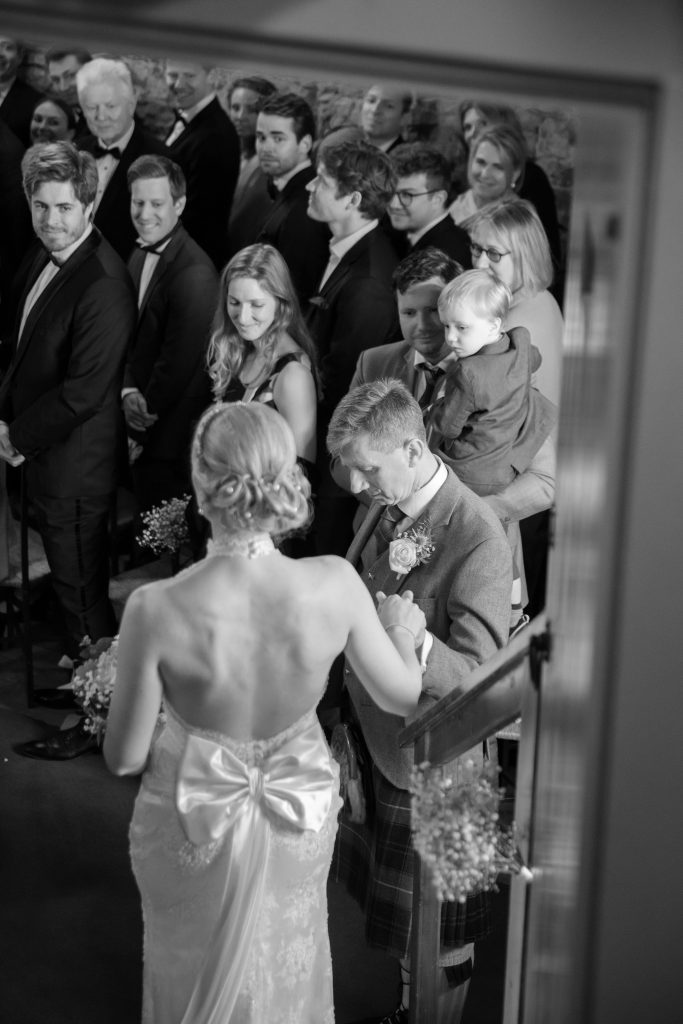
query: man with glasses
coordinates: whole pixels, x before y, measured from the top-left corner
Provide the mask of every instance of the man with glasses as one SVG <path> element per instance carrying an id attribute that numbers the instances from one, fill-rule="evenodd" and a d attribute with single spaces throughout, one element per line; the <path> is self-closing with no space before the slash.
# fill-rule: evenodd
<path id="1" fill-rule="evenodd" d="M 466 269 L 471 267 L 469 237 L 464 229 L 454 224 L 448 210 L 451 176 L 449 163 L 440 151 L 427 143 L 412 143 L 399 146 L 390 155 L 397 178 L 396 190 L 387 211 L 395 232 L 400 232 L 405 240 L 405 254 L 431 247 L 439 249 Z"/>

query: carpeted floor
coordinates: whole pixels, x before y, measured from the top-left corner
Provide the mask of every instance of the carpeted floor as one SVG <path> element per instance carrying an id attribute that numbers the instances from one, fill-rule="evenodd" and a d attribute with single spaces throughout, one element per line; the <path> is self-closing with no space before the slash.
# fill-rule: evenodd
<path id="1" fill-rule="evenodd" d="M 15 754 L 13 744 L 38 737 L 65 720 L 65 713 L 24 708 L 21 652 L 16 647 L 0 651 L 0 874 L 4 884 L 0 915 L 0 1021 L 4 1024 L 134 1024 L 140 1019 L 141 923 L 137 891 L 128 863 L 127 831 L 138 783 L 136 779 L 120 779 L 109 775 L 100 754 L 88 754 L 68 762 L 33 761 Z M 338 1024 L 390 1012 L 396 1004 L 397 976 L 396 962 L 365 946 L 361 914 L 339 885 L 329 881 L 330 936 L 335 978 L 335 1009 Z M 463 1024 L 501 1024 L 507 894 L 496 897 L 496 932 L 480 947 Z M 61 685 L 68 678 L 55 667 L 61 651 L 49 626 L 39 626 L 35 648 L 37 687 Z"/>

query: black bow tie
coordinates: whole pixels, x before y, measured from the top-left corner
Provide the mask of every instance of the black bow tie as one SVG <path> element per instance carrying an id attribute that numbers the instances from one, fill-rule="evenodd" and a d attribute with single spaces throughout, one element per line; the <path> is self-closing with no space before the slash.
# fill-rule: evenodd
<path id="1" fill-rule="evenodd" d="M 150 253 L 158 255 L 162 252 L 163 248 L 167 242 L 171 239 L 178 229 L 179 223 L 174 226 L 174 227 L 168 234 L 153 244 L 145 244 L 137 243 L 140 250 L 144 253 Z"/>
<path id="2" fill-rule="evenodd" d="M 186 115 L 182 109 L 176 108 L 174 111 L 176 120 L 182 122 L 185 126 L 189 123 Z"/>
<path id="3" fill-rule="evenodd" d="M 94 155 L 96 159 L 109 155 L 120 161 L 123 150 L 116 146 L 109 148 L 103 147 L 98 144 L 94 148 Z"/>

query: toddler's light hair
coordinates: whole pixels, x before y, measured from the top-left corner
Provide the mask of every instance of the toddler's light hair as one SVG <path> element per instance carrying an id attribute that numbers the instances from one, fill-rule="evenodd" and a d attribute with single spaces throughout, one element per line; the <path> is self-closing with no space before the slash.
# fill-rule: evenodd
<path id="1" fill-rule="evenodd" d="M 512 295 L 510 289 L 487 270 L 474 269 L 463 272 L 444 287 L 438 299 L 438 310 L 442 321 L 453 320 L 455 307 L 459 302 L 471 307 L 476 316 L 484 318 L 505 320 L 512 301 Z"/>

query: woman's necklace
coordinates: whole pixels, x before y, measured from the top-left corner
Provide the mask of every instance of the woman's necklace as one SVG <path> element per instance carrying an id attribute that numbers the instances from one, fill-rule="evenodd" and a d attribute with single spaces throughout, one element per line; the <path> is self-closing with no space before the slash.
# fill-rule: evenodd
<path id="1" fill-rule="evenodd" d="M 207 548 L 207 557 L 222 556 L 240 556 L 252 559 L 269 555 L 276 550 L 272 537 L 266 532 L 245 534 L 234 534 L 226 533 L 208 541 Z"/>

